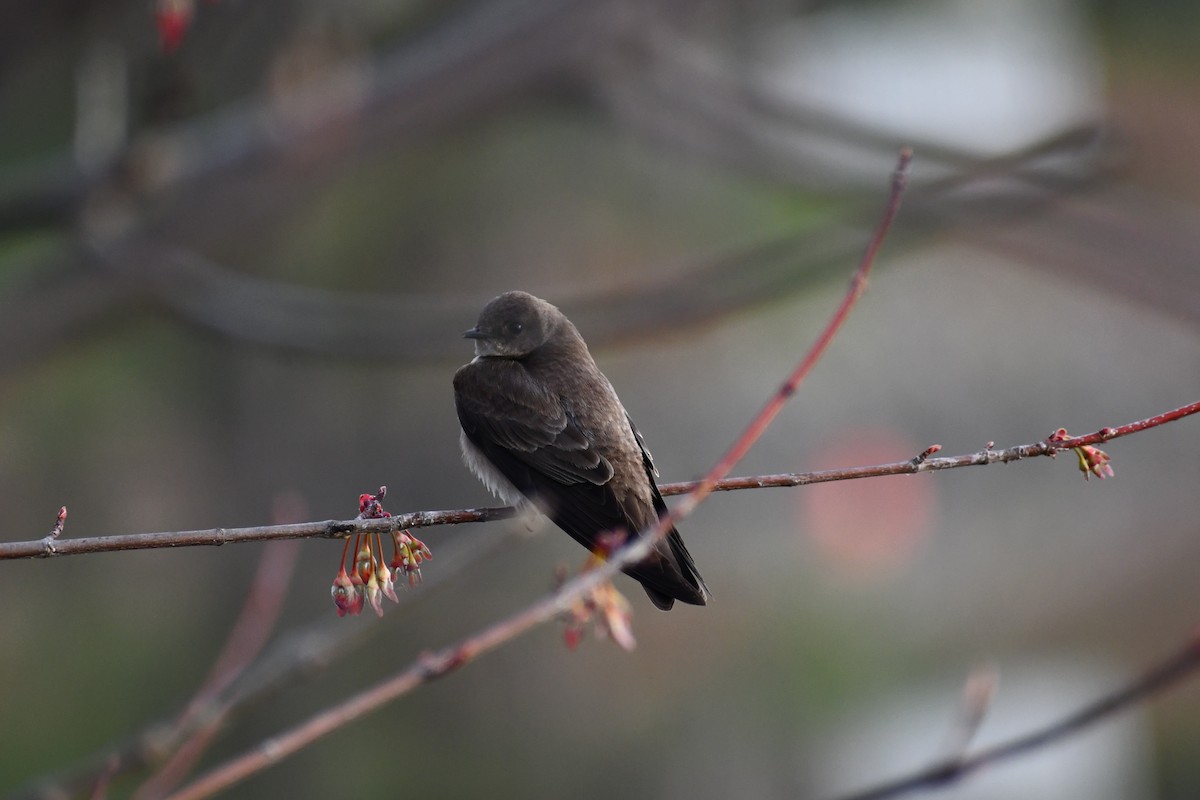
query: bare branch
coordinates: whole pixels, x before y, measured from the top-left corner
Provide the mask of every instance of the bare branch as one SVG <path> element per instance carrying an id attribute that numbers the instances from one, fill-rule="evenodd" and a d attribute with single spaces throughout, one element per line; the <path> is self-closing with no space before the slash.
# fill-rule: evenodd
<path id="1" fill-rule="evenodd" d="M 953 725 L 948 731 L 943 750 L 945 754 L 942 762 L 959 759 L 963 757 L 985 719 L 994 699 L 999 678 L 998 670 L 993 664 L 978 666 L 969 674 L 963 687 Z"/>
<path id="2" fill-rule="evenodd" d="M 937 789 L 951 785 L 984 768 L 1060 741 L 1133 706 L 1169 688 L 1200 671 L 1200 637 L 1193 635 L 1183 647 L 1130 683 L 1045 727 L 1002 743 L 981 750 L 972 755 L 946 761 L 912 774 L 860 792 L 844 796 L 838 800 L 881 800 L 895 798 L 919 790 Z"/>
<path id="3" fill-rule="evenodd" d="M 227 691 L 207 695 L 182 727 L 176 720 L 156 721 L 126 739 L 57 772 L 29 782 L 13 796 L 26 799 L 75 796 L 100 783 L 147 768 L 159 759 L 174 735 L 198 736 L 209 720 L 219 720 L 218 725 L 227 724 L 236 714 L 264 701 L 289 684 L 314 678 L 338 658 L 345 657 L 366 644 L 376 629 L 372 626 L 347 626 L 335 618 L 323 618 L 288 633 L 241 675 Z M 448 547 L 452 551 L 438 570 L 430 573 L 421 583 L 426 589 L 445 584 L 522 535 L 517 527 L 510 526 L 506 534 Z M 428 597 L 425 591 L 400 593 L 400 605 Z"/>
<path id="4" fill-rule="evenodd" d="M 176 721 L 167 741 L 167 747 L 175 750 L 156 775 L 152 776 L 134 795 L 135 799 L 160 797 L 176 785 L 188 774 L 213 738 L 226 717 L 224 713 L 210 714 L 200 722 L 204 710 L 242 674 L 261 652 L 283 608 L 283 602 L 300 550 L 297 542 L 276 540 L 267 544 L 262 553 L 259 566 L 240 614 L 207 679 Z"/>
<path id="5" fill-rule="evenodd" d="M 513 517 L 516 511 L 508 506 L 449 510 L 403 512 L 384 520 L 321 521 L 281 525 L 121 535 L 54 540 L 49 547 L 45 538 L 27 541 L 0 543 L 0 560 L 38 558 L 89 553 L 188 546 L 216 546 L 233 543 L 309 538 L 342 539 L 352 534 L 494 521 Z M 1160 426 L 1200 412 L 1200 400 L 1169 411 L 1118 426 L 1102 428 L 1090 434 L 1059 440 L 1047 439 L 997 450 L 990 447 L 973 453 L 935 458 L 923 453 L 909 460 L 874 465 L 806 472 L 770 474 L 719 479 L 713 482 L 710 491 L 730 491 L 776 487 L 792 487 L 843 480 L 918 473 L 1010 462 L 1040 456 L 1053 456 L 1062 451 L 1103 442 Z M 664 496 L 683 495 L 696 489 L 702 481 L 662 484 L 658 487 Z"/>

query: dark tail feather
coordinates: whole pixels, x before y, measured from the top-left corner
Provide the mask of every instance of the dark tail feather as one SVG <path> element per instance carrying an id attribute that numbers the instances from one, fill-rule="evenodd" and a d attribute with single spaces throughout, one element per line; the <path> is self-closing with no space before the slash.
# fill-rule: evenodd
<path id="1" fill-rule="evenodd" d="M 652 588 L 647 584 L 643 584 L 644 589 L 652 603 L 659 609 L 664 611 L 668 611 L 672 609 L 675 602 L 675 598 L 664 594 Z"/>
<path id="2" fill-rule="evenodd" d="M 687 604 L 703 606 L 712 595 L 697 570 L 693 560 L 677 530 L 672 529 L 654 555 L 626 570 L 627 574 L 641 582 L 651 602 L 661 610 L 670 610 L 676 600 Z"/>

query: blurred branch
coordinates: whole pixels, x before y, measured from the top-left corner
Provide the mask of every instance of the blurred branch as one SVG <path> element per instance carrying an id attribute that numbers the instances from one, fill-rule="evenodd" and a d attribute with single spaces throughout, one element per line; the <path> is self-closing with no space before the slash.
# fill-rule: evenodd
<path id="1" fill-rule="evenodd" d="M 1095 287 L 1125 301 L 1134 301 L 1195 325 L 1200 322 L 1200 253 L 1200 213 L 1195 206 L 1158 196 L 1132 185 L 1118 185 L 1045 208 L 1042 213 L 1023 215 L 998 226 L 980 217 L 965 219 L 957 232 L 968 242 L 1017 260 L 1074 285 Z M 1129 269 L 1136 262 L 1138 270 Z"/>
<path id="2" fill-rule="evenodd" d="M 186 321 L 239 342 L 319 353 L 419 361 L 452 357 L 458 340 L 448 321 L 472 318 L 481 298 L 458 294 L 399 297 L 323 291 L 250 276 L 168 242 L 203 242 L 200 223 L 228 239 L 307 193 L 312 186 L 407 140 L 420 139 L 529 91 L 580 87 L 603 98 L 618 121 L 642 135 L 791 184 L 812 185 L 830 166 L 811 152 L 814 139 L 855 147 L 861 175 L 873 175 L 873 160 L 891 160 L 895 139 L 871 127 L 786 98 L 762 79 L 761 68 L 729 56 L 720 47 L 684 32 L 694 13 L 686 4 L 564 0 L 473 2 L 444 15 L 429 30 L 380 55 L 351 56 L 292 88 L 227 104 L 216 112 L 178 124 L 133 132 L 125 149 L 89 173 L 67 155 L 28 170 L 0 194 L 0 230 L 52 217 L 84 229 L 93 244 L 62 254 L 55 276 L 0 299 L 0 375 L 37 361 L 49 351 L 143 307 L 163 307 Z M 1194 318 L 1200 287 L 1194 277 L 1194 219 L 1160 201 L 1152 207 L 1118 193 L 1049 215 L 1037 212 L 1098 177 L 1113 161 L 1112 135 L 1105 124 L 1074 129 L 1025 149 L 986 160 L 960 150 L 918 141 L 927 173 L 945 176 L 914 189 L 906 200 L 911 229 L 969 225 L 975 238 L 1032 262 L 1068 266 L 1085 280 Z M 823 231 L 788 234 L 714 259 L 701 259 L 632 291 L 591 296 L 559 303 L 596 346 L 692 325 L 800 288 L 857 248 L 866 225 L 860 203 Z M 1125 266 L 1133 256 L 1165 273 L 1158 281 L 1131 277 Z M 996 213 L 1006 211 L 1042 235 L 996 226 Z M 107 229 L 87 222 L 98 217 L 121 220 Z M 303 162 L 301 169 L 279 169 L 290 158 Z M 231 205 L 230 196 L 254 199 Z"/>
<path id="3" fill-rule="evenodd" d="M 513 517 L 516 512 L 512 507 L 497 507 L 431 511 L 401 512 L 388 519 L 367 520 L 327 521 L 239 528 L 221 528 L 192 531 L 118 535 L 72 539 L 38 540 L 0 543 L 0 560 L 39 558 L 101 552 L 186 546 L 209 546 L 280 539 L 319 538 L 340 539 L 356 533 L 377 532 L 382 533 L 405 529 L 492 521 Z M 729 491 L 775 487 L 795 487 L 818 483 L 891 475 L 913 474 L 1016 461 L 1041 456 L 1053 457 L 1064 451 L 1097 444 L 1160 426 L 1200 412 L 1200 400 L 1154 416 L 1115 427 L 1106 427 L 1086 435 L 1064 438 L 1052 436 L 1042 440 L 1001 449 L 986 448 L 972 453 L 946 457 L 930 457 L 925 454 L 903 461 L 856 467 L 806 472 L 772 474 L 727 478 L 714 481 L 710 491 Z M 696 490 L 704 481 L 692 481 L 659 485 L 663 496 L 683 495 Z"/>
<path id="4" fill-rule="evenodd" d="M 275 540 L 263 548 L 259 566 L 239 616 L 207 679 L 181 714 L 160 747 L 163 751 L 171 754 L 164 766 L 134 793 L 134 800 L 159 797 L 178 784 L 191 770 L 215 735 L 225 717 L 224 713 L 203 713 L 258 657 L 278 620 L 299 553 L 299 542 Z"/>
<path id="5" fill-rule="evenodd" d="M 0 302 L 0 338 L 16 343 L 0 360 L 0 369 L 27 362 L 68 333 L 94 323 L 106 308 L 115 314 L 134 301 L 163 306 L 183 320 L 239 342 L 325 354 L 370 356 L 410 362 L 449 358 L 457 354 L 457 329 L 450 320 L 472 318 L 480 299 L 460 293 L 388 296 L 373 292 L 338 292 L 265 279 L 222 265 L 185 248 L 159 242 L 142 232 L 67 257 L 81 261 L 72 272 L 91 305 L 79 311 L 62 301 L 70 284 L 48 293 L 38 288 Z M 703 322 L 796 290 L 820 278 L 859 247 L 864 226 L 862 210 L 856 203 L 820 229 L 787 233 L 713 257 L 698 258 L 681 268 L 647 270 L 667 277 L 642 281 L 635 289 L 567 299 L 559 303 L 597 346 L 636 338 Z M 914 190 L 909 202 L 928 225 L 941 226 L 952 208 L 955 220 L 976 221 L 1001 198 L 994 191 L 980 191 L 979 183 L 1007 178 L 1009 191 L 1025 188 L 1019 199 L 1023 214 L 1054 197 L 1052 186 L 1034 194 L 1034 179 L 1021 168 L 1063 145 L 1055 140 L 1029 151 L 989 161 L 974 161 L 968 170 Z M 99 293 L 93 283 L 109 283 Z"/>
<path id="6" fill-rule="evenodd" d="M 906 201 L 906 227 L 964 232 L 969 240 L 1058 276 L 1067 274 L 1083 285 L 1096 286 L 1123 300 L 1133 299 L 1197 324 L 1200 294 L 1198 219 L 1195 207 L 1146 192 L 1132 185 L 1099 185 L 1121 162 L 1128 145 L 1108 120 L 1099 120 L 1063 131 L 1022 149 L 990 158 L 936 142 L 904 139 L 922 154 L 922 173 L 941 177 L 912 191 Z M 639 24 L 628 26 L 623 48 L 605 49 L 598 82 L 613 114 L 628 127 L 677 153 L 681 150 L 780 182 L 814 187 L 870 176 L 872 166 L 887 159 L 897 143 L 895 134 L 785 96 L 764 77 L 765 67 L 686 32 L 691 15 L 683 5 L 673 17 L 660 6 L 643 8 Z M 1145 265 L 1144 269 L 1129 271 L 1132 262 Z"/>
<path id="7" fill-rule="evenodd" d="M 45 800 L 83 794 L 100 783 L 153 766 L 184 736 L 197 737 L 212 724 L 215 734 L 239 713 L 264 701 L 290 684 L 315 678 L 332 663 L 358 650 L 380 629 L 377 625 L 348 625 L 338 619 L 323 618 L 280 637 L 270 650 L 237 676 L 231 686 L 209 692 L 189 705 L 192 711 L 188 718 L 153 723 L 114 746 L 110 746 L 54 774 L 32 780 L 14 794 L 13 800 Z M 400 605 L 428 597 L 428 590 L 445 583 L 522 534 L 514 527 L 509 534 L 458 546 L 446 557 L 439 559 L 441 567 L 422 579 L 422 592 L 400 593 Z"/>
<path id="8" fill-rule="evenodd" d="M 47 266 L 35 285 L 24 287 L 7 287 L 0 298 L 0 340 L 6 343 L 0 350 L 0 378 L 28 365 L 41 363 L 46 356 L 70 343 L 87 341 L 95 337 L 105 324 L 117 325 L 128 318 L 128 312 L 145 300 L 144 295 L 134 286 L 96 268 L 96 261 L 79 251 L 59 257 L 61 263 Z"/>
<path id="9" fill-rule="evenodd" d="M 839 800 L 881 800 L 898 797 L 919 790 L 931 790 L 945 788 L 984 768 L 1050 745 L 1074 735 L 1151 697 L 1200 672 L 1200 636 L 1193 634 L 1182 648 L 1127 685 L 1093 702 L 1060 720 L 1027 734 L 978 751 L 973 755 L 956 758 L 936 764 L 926 769 L 863 791 L 843 796 Z"/>
<path id="10" fill-rule="evenodd" d="M 766 77 L 769 67 L 739 51 L 735 56 L 699 36 L 685 32 L 694 15 L 686 5 L 678 5 L 674 14 L 663 4 L 651 4 L 639 9 L 638 23 L 625 26 L 621 46 L 603 49 L 598 81 L 614 114 L 639 134 L 662 141 L 675 152 L 683 147 L 710 160 L 716 160 L 779 181 L 809 186 L 847 180 L 847 161 L 856 165 L 855 174 L 868 181 L 875 165 L 889 160 L 899 142 L 897 134 L 782 94 Z M 1021 187 L 1051 195 L 1091 181 L 1112 162 L 1111 131 L 1105 123 L 1080 126 L 1027 148 L 992 158 L 982 158 L 975 152 L 938 141 L 903 138 L 921 155 L 924 173 L 943 175 L 950 184 L 981 183 L 981 179 L 1000 178 L 1008 191 Z M 832 146 L 852 154 L 831 160 L 823 147 Z M 973 200 L 995 201 L 998 185 Z M 954 217 L 963 212 L 942 201 L 941 210 Z M 906 200 L 907 217 L 918 192 Z"/>
<path id="11" fill-rule="evenodd" d="M 356 157 L 362 157 L 364 146 L 395 146 L 397 137 L 435 130 L 471 111 L 492 107 L 539 80 L 560 81 L 564 70 L 576 61 L 598 26 L 589 23 L 611 3 L 572 0 L 511 0 L 468 3 L 423 35 L 372 61 L 368 70 L 353 62 L 326 71 L 321 79 L 294 90 L 290 97 L 264 96 L 228 104 L 216 112 L 178 124 L 134 133 L 126 150 L 114 158 L 116 169 L 87 175 L 66 152 L 0 182 L 15 187 L 0 192 L 0 232 L 35 222 L 68 222 L 76 216 L 87 198 L 113 181 L 138 194 L 168 190 L 176 193 L 188 183 L 209 185 L 193 199 L 229 198 L 230 182 L 214 181 L 220 176 L 236 175 L 237 182 L 244 181 L 248 170 L 273 170 L 277 159 L 290 152 L 325 150 L 329 141 L 345 140 L 345 122 L 354 120 Z M 347 92 L 348 83 L 366 82 L 363 91 Z M 287 112 L 302 107 L 303 115 Z"/>
<path id="12" fill-rule="evenodd" d="M 985 719 L 995 697 L 999 676 L 997 668 L 991 664 L 977 667 L 971 671 L 963 687 L 953 725 L 948 731 L 942 751 L 946 754 L 941 763 L 963 758 Z"/>
<path id="13" fill-rule="evenodd" d="M 236 342 L 320 354 L 378 358 L 410 363 L 453 358 L 458 351 L 457 319 L 472 319 L 481 298 L 459 292 L 396 295 L 326 290 L 266 279 L 218 263 L 188 249 L 137 235 L 60 257 L 70 262 L 49 286 L 33 286 L 0 299 L 0 338 L 12 345 L 0 353 L 0 374 L 30 363 L 64 343 L 84 336 L 106 320 L 126 318 L 131 307 L 164 308 L 175 317 Z M 1057 139 L 1018 154 L 975 163 L 963 171 L 914 189 L 907 202 L 914 218 L 909 230 L 954 228 L 973 241 L 1043 268 L 1066 269 L 1083 282 L 1196 321 L 1200 284 L 1192 268 L 1200 252 L 1194 236 L 1195 211 L 1120 188 L 1063 203 L 1062 182 L 1033 168 L 1038 161 L 1053 161 L 1069 143 Z M 629 290 L 562 299 L 558 302 L 597 347 L 696 325 L 798 290 L 827 276 L 861 241 L 861 209 L 856 203 L 818 230 L 796 231 L 669 268 L 647 264 L 649 278 Z M 1155 280 L 1131 276 L 1125 266 L 1133 260 L 1154 266 Z"/>
<path id="14" fill-rule="evenodd" d="M 389 359 L 401 363 L 454 358 L 460 351 L 460 320 L 474 319 L 481 298 L 465 293 L 385 295 L 373 292 L 332 291 L 263 279 L 224 266 L 182 248 L 141 241 L 92 253 L 111 281 L 135 288 L 143 299 L 166 307 L 181 319 L 238 342 L 315 353 Z M 792 291 L 820 277 L 824 269 L 842 261 L 860 235 L 849 225 L 835 225 L 820 231 L 787 234 L 719 256 L 700 259 L 660 280 L 646 280 L 630 290 L 565 300 L 559 303 L 588 333 L 589 341 L 597 346 L 680 329 Z M 0 318 L 0 338 L 11 328 L 12 339 L 29 338 L 28 329 Z M 11 302 L 15 314 L 30 303 L 16 297 Z M 50 325 L 37 316 L 33 330 Z M 35 317 L 32 310 L 19 318 Z"/>
<path id="15" fill-rule="evenodd" d="M 702 131 L 722 143 L 706 156 L 752 162 L 745 165 L 778 181 L 819 169 L 821 161 L 782 143 L 816 135 L 857 144 L 876 158 L 890 160 L 895 142 L 864 125 L 786 103 L 711 46 L 683 37 L 660 19 L 686 9 L 671 3 L 634 6 L 614 0 L 591 4 L 572 0 L 470 3 L 393 52 L 368 59 L 351 58 L 280 97 L 264 96 L 226 106 L 212 115 L 135 134 L 119 165 L 77 193 L 80 205 L 102 194 L 121 222 L 96 236 L 92 246 L 60 257 L 71 262 L 65 279 L 49 291 L 38 286 L 0 300 L 0 339 L 11 344 L 0 356 L 0 372 L 35 362 L 40 355 L 139 304 L 164 307 L 182 319 L 239 342 L 311 352 L 413 361 L 448 358 L 457 339 L 448 320 L 472 318 L 480 299 L 459 294 L 403 297 L 331 292 L 262 279 L 219 265 L 184 247 L 159 243 L 205 241 L 198 221 L 227 239 L 306 194 L 308 187 L 408 138 L 423 137 L 530 89 L 567 86 L 606 89 L 618 118 L 642 108 L 677 121 L 665 134 L 673 148 Z M 633 291 L 600 295 L 559 303 L 597 346 L 700 322 L 796 290 L 857 249 L 866 223 L 859 203 L 823 231 L 787 234 L 714 259 L 703 259 Z M 976 219 L 1006 197 L 1022 214 L 1091 178 L 1107 151 L 1103 126 L 1077 130 L 1021 152 L 986 161 L 930 143 L 921 152 L 938 154 L 926 168 L 952 175 L 911 192 L 908 211 L 931 227 Z M 279 169 L 288 158 L 302 159 L 303 169 Z M 171 197 L 148 215 L 144 210 L 165 193 Z M 230 196 L 253 197 L 253 203 L 230 204 Z M 613 78 L 614 67 L 637 80 Z"/>
<path id="16" fill-rule="evenodd" d="M 535 85 L 560 85 L 604 26 L 595 24 L 610 3 L 573 0 L 511 0 L 507 2 L 475 2 L 457 9 L 424 35 L 366 63 L 346 63 L 284 97 L 267 95 L 226 105 L 214 113 L 178 124 L 133 132 L 107 169 L 86 172 L 69 152 L 0 176 L 0 233 L 54 225 L 70 232 L 82 226 L 87 206 L 115 206 L 116 229 L 98 233 L 106 251 L 145 245 L 149 237 L 190 240 L 200 218 L 224 233 L 259 222 L 244 206 L 230 214 L 229 197 L 256 193 L 252 208 L 277 209 L 300 195 L 295 181 L 315 181 L 348 167 L 347 160 L 363 160 L 381 148 L 395 148 L 406 137 L 429 135 L 469 114 L 492 108 Z M 0 298 L 0 374 L 34 362 L 49 350 L 95 329 L 99 324 L 122 319 L 132 305 L 155 299 L 146 286 L 163 289 L 173 273 L 178 278 L 185 268 L 153 262 L 126 266 L 100 263 L 95 250 L 84 248 L 55 257 L 48 270 L 58 273 L 48 282 Z M 305 315 L 309 330 L 328 331 L 329 314 Z M 366 350 L 359 340 L 338 351 L 336 339 L 315 350 L 357 353 Z M 279 170 L 279 162 L 291 156 L 304 159 L 303 170 Z M 280 344 L 280 337 L 247 335 L 246 340 Z M 174 294 L 173 310 L 197 310 Z M 313 335 L 297 335 L 295 347 L 304 347 Z M 278 287 L 289 300 L 304 292 Z M 295 312 L 294 304 L 280 303 L 280 313 Z M 390 335 L 373 339 L 373 345 L 396 340 Z M 209 288 L 232 285 L 211 280 Z M 477 309 L 476 297 L 463 307 Z M 305 330 L 293 325 L 287 335 Z"/>

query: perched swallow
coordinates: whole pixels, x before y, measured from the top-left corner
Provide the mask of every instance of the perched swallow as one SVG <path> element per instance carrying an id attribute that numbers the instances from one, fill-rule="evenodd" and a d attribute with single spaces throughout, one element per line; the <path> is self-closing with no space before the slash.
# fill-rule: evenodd
<path id="1" fill-rule="evenodd" d="M 465 463 L 496 496 L 513 505 L 527 499 L 583 546 L 596 553 L 605 549 L 601 536 L 622 529 L 631 536 L 652 524 L 668 510 L 655 483 L 656 472 L 650 454 L 607 378 L 600 371 L 576 328 L 557 307 L 527 293 L 513 290 L 495 298 L 484 307 L 475 326 L 464 334 L 475 342 L 476 357 L 454 375 L 455 402 L 462 429 L 461 444 Z M 676 601 L 703 606 L 710 594 L 677 530 L 673 528 L 649 557 L 625 568 L 624 572 L 640 582 L 655 606 L 668 611 Z"/>

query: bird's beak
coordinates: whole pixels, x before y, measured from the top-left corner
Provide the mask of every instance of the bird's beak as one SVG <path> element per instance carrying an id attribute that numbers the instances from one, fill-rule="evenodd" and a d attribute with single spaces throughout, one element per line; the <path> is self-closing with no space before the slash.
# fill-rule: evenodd
<path id="1" fill-rule="evenodd" d="M 489 338 L 488 334 L 476 328 L 473 328 L 464 332 L 463 337 L 470 339 L 481 340 Z"/>

